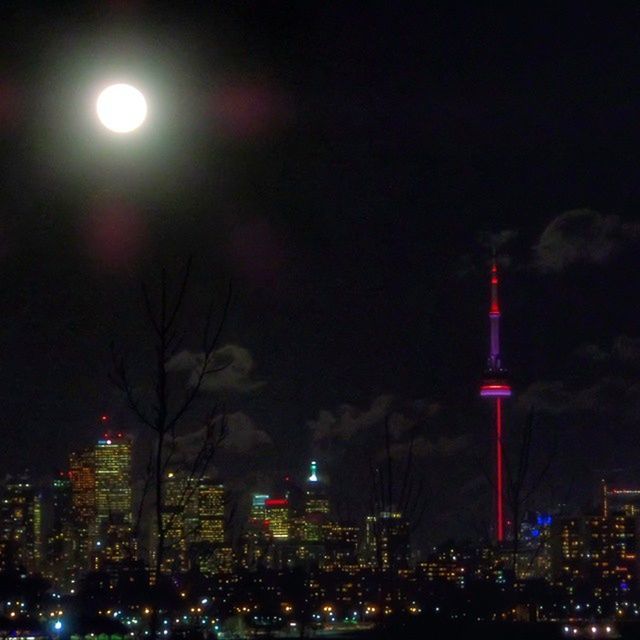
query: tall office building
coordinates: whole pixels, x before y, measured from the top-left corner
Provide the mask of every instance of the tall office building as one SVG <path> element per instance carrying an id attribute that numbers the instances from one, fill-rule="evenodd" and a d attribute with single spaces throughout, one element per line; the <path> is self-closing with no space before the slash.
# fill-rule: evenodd
<path id="1" fill-rule="evenodd" d="M 250 519 L 254 524 L 263 523 L 267 517 L 266 502 L 270 497 L 268 494 L 253 494 L 252 499 L 250 515 Z"/>
<path id="2" fill-rule="evenodd" d="M 71 488 L 71 517 L 73 522 L 72 545 L 72 563 L 76 572 L 84 569 L 88 569 L 90 565 L 90 559 L 96 533 L 96 490 L 95 457 L 93 447 L 84 450 L 71 453 L 69 457 L 69 476 Z"/>
<path id="3" fill-rule="evenodd" d="M 202 480 L 198 487 L 198 517 L 199 523 L 197 540 L 201 542 L 219 545 L 223 544 L 225 540 L 225 528 L 224 524 L 225 514 L 225 500 L 224 487 L 222 484 L 209 480 Z"/>
<path id="4" fill-rule="evenodd" d="M 290 536 L 291 522 L 290 506 L 287 498 L 270 498 L 265 501 L 266 513 L 266 519 L 271 534 L 276 541 L 281 541 L 288 540 Z"/>
<path id="5" fill-rule="evenodd" d="M 165 532 L 165 548 L 161 571 L 165 573 L 172 573 L 178 571 L 186 571 L 188 567 L 188 558 L 187 554 L 189 532 L 187 528 L 188 524 L 186 516 L 187 512 L 186 505 L 193 500 L 192 493 L 186 474 L 175 471 L 171 471 L 166 474 L 164 485 L 163 524 Z M 153 530 L 152 535 L 157 535 L 157 531 Z M 151 544 L 151 549 L 155 549 L 155 545 Z"/>
<path id="6" fill-rule="evenodd" d="M 409 524 L 402 514 L 397 512 L 381 512 L 378 517 L 377 521 L 379 552 L 379 557 L 381 561 L 381 568 L 384 570 L 395 570 L 408 568 L 410 557 L 409 530 Z"/>
<path id="7" fill-rule="evenodd" d="M 324 483 L 320 481 L 317 471 L 317 465 L 316 461 L 312 461 L 310 467 L 310 474 L 307 480 L 305 488 L 303 537 L 305 541 L 315 543 L 322 542 L 323 536 L 323 527 L 328 523 L 330 508 L 329 501 Z"/>
<path id="8" fill-rule="evenodd" d="M 223 484 L 209 479 L 203 479 L 198 483 L 197 492 L 197 531 L 195 543 L 195 559 L 198 566 L 203 573 L 208 574 L 216 573 L 220 570 L 221 562 L 226 566 L 230 559 L 219 551 L 224 547 L 225 537 L 225 493 Z"/>
<path id="9" fill-rule="evenodd" d="M 523 580 L 537 578 L 551 580 L 551 527 L 554 519 L 550 514 L 530 511 L 526 511 L 520 523 L 519 547 L 516 567 L 518 579 Z"/>
<path id="10" fill-rule="evenodd" d="M 73 499 L 71 479 L 69 472 L 59 471 L 54 477 L 51 487 L 52 504 L 51 527 L 47 541 L 46 564 L 46 572 L 48 577 L 53 580 L 55 584 L 64 589 L 68 589 L 73 572 L 73 534 L 74 530 L 73 513 Z"/>
<path id="11" fill-rule="evenodd" d="M 27 474 L 17 476 L 8 476 L 4 485 L 0 505 L 0 547 L 2 554 L 2 565 L 4 569 L 10 569 L 23 568 L 30 572 L 36 572 L 40 570 L 40 565 L 42 549 L 42 513 L 41 496 L 39 492 L 34 486 Z"/>
<path id="12" fill-rule="evenodd" d="M 391 570 L 407 569 L 410 561 L 410 530 L 409 523 L 400 512 L 392 511 L 383 511 L 374 516 L 367 516 L 365 522 L 365 530 L 360 562 L 365 566 L 376 568 L 386 571 Z"/>
<path id="13" fill-rule="evenodd" d="M 97 532 L 96 549 L 97 557 L 106 562 L 117 562 L 134 556 L 132 533 L 132 496 L 131 463 L 132 448 L 131 441 L 121 433 L 107 434 L 95 445 L 95 499 Z"/>
<path id="14" fill-rule="evenodd" d="M 264 563 L 266 554 L 270 545 L 271 537 L 268 527 L 267 517 L 266 502 L 270 496 L 266 494 L 252 494 L 248 525 L 241 538 L 241 548 L 240 561 L 243 567 L 249 569 L 255 569 Z"/>

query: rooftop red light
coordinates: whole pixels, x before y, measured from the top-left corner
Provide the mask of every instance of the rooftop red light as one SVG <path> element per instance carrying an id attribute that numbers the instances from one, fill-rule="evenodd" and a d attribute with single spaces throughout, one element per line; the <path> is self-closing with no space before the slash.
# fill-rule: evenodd
<path id="1" fill-rule="evenodd" d="M 267 499 L 264 504 L 268 507 L 288 506 L 288 500 L 286 499 Z"/>

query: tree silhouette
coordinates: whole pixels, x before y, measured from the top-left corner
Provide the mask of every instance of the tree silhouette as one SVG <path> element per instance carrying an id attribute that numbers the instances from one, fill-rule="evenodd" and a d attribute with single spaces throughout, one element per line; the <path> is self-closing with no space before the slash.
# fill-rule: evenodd
<path id="1" fill-rule="evenodd" d="M 156 581 L 160 580 L 163 562 L 167 548 L 167 533 L 172 525 L 173 515 L 167 517 L 165 506 L 165 478 L 169 469 L 179 464 L 186 476 L 185 489 L 180 498 L 184 506 L 191 498 L 199 480 L 203 478 L 226 433 L 223 404 L 219 401 L 202 402 L 203 386 L 209 376 L 224 369 L 228 364 L 219 365 L 215 359 L 215 353 L 231 300 L 231 288 L 230 284 L 220 311 L 216 313 L 215 296 L 212 295 L 199 330 L 188 324 L 185 302 L 191 281 L 192 259 L 188 259 L 176 286 L 172 288 L 165 267 L 160 270 L 159 281 L 154 292 L 143 282 L 141 294 L 144 305 L 144 314 L 153 351 L 153 356 L 142 376 L 134 381 L 129 359 L 111 343 L 112 365 L 111 380 L 122 392 L 129 408 L 139 422 L 147 428 L 153 439 L 142 497 L 138 507 L 134 531 L 138 534 L 147 496 L 151 491 L 153 498 L 153 522 L 156 534 L 152 544 L 154 559 L 152 570 Z M 185 340 L 193 339 L 195 333 L 200 335 L 200 351 L 195 368 L 187 373 L 186 380 L 178 378 L 169 364 L 182 348 Z M 199 449 L 191 459 L 178 461 L 179 439 L 188 425 L 194 423 L 203 427 Z M 156 637 L 158 630 L 158 613 L 156 605 L 152 609 L 150 628 L 151 637 Z"/>

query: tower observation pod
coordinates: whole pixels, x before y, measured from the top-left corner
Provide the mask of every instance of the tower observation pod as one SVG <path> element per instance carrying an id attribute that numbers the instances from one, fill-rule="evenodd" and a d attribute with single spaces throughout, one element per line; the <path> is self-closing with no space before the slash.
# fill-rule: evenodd
<path id="1" fill-rule="evenodd" d="M 495 258 L 491 270 L 491 297 L 489 313 L 490 341 L 489 355 L 483 380 L 480 390 L 480 396 L 491 399 L 495 407 L 494 413 L 495 427 L 495 452 L 496 460 L 495 483 L 496 537 L 498 544 L 504 541 L 504 524 L 505 520 L 504 507 L 503 438 L 503 400 L 512 395 L 511 387 L 507 378 L 507 370 L 503 367 L 500 346 L 500 319 L 501 315 L 498 294 L 498 271 Z"/>

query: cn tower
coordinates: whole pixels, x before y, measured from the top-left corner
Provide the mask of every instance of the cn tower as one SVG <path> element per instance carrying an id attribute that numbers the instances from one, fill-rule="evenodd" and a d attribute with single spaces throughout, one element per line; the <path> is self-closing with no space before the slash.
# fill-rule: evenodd
<path id="1" fill-rule="evenodd" d="M 495 488 L 496 520 L 496 537 L 498 544 L 504 541 L 504 498 L 503 449 L 503 398 L 511 396 L 511 388 L 507 378 L 507 372 L 502 363 L 499 332 L 501 315 L 498 296 L 498 273 L 496 261 L 494 256 L 491 271 L 491 299 L 489 313 L 490 337 L 490 346 L 489 355 L 482 385 L 480 391 L 481 396 L 493 399 L 495 406 L 495 447 L 496 465 Z"/>

